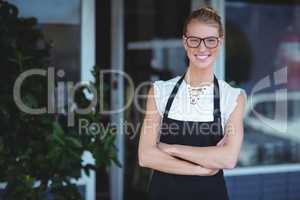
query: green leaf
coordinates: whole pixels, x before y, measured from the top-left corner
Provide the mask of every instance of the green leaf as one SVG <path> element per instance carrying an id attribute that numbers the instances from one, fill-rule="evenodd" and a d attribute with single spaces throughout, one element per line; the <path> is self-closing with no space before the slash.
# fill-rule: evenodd
<path id="1" fill-rule="evenodd" d="M 66 137 L 65 140 L 71 144 L 73 146 L 77 148 L 82 148 L 83 147 L 80 141 L 74 138 L 70 137 Z"/>
<path id="2" fill-rule="evenodd" d="M 88 165 L 83 166 L 84 171 L 87 176 L 91 175 L 90 174 L 90 170 L 96 170 L 96 166 L 91 164 L 86 164 Z"/>
<path id="3" fill-rule="evenodd" d="M 52 125 L 53 125 L 53 131 L 54 135 L 61 136 L 65 135 L 64 134 L 64 131 L 60 125 L 57 121 L 54 121 Z"/>
<path id="4" fill-rule="evenodd" d="M 53 138 L 54 142 L 58 143 L 59 145 L 64 146 L 65 144 L 65 143 L 61 136 L 57 134 L 53 134 Z"/>

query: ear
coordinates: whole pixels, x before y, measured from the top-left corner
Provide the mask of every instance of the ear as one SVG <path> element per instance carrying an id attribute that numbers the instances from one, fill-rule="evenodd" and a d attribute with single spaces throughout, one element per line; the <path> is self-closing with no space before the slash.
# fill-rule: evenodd
<path id="1" fill-rule="evenodd" d="M 224 42 L 224 36 L 220 37 L 219 41 L 220 45 L 218 46 L 222 46 Z"/>

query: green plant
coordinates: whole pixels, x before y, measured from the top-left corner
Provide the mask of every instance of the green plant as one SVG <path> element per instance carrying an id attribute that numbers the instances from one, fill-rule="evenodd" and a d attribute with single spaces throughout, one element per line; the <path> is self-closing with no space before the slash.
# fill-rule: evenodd
<path id="1" fill-rule="evenodd" d="M 78 134 L 78 126 L 69 127 L 62 123 L 62 116 L 50 113 L 34 115 L 23 112 L 17 107 L 13 97 L 13 89 L 15 81 L 20 74 L 31 69 L 48 69 L 50 61 L 49 51 L 51 47 L 44 38 L 35 18 L 22 18 L 18 16 L 18 9 L 10 3 L 0 0 L 0 64 L 1 68 L 0 79 L 0 125 L 1 129 L 0 140 L 0 182 L 5 183 L 4 194 L 3 198 L 16 200 L 21 199 L 46 199 L 49 191 L 55 199 L 81 199 L 78 189 L 70 180 L 77 179 L 81 176 L 82 169 L 88 175 L 90 170 L 94 170 L 99 167 L 109 167 L 113 162 L 120 165 L 116 158 L 116 149 L 114 145 L 115 135 L 112 128 L 104 129 L 98 134 L 92 134 L 86 133 Z M 21 88 L 21 98 L 26 105 L 33 108 L 39 108 L 47 105 L 47 78 L 42 76 L 32 76 L 24 81 Z M 91 122 L 101 123 L 101 116 L 96 108 L 93 112 L 83 115 L 75 114 L 75 121 L 83 118 Z M 76 92 L 75 102 L 79 108 L 89 104 L 90 100 L 86 98 L 82 88 Z M 90 151 L 95 159 L 96 164 L 83 165 L 81 156 L 84 151 Z M 98 90 L 99 81 L 97 78 L 95 83 L 91 83 Z M 96 78 L 99 70 L 96 66 L 93 73 Z"/>

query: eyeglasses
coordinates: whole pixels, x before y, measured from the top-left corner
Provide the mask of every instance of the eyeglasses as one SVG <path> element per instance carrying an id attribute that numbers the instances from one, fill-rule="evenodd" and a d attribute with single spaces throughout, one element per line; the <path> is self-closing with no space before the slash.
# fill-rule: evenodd
<path id="1" fill-rule="evenodd" d="M 203 41 L 206 48 L 212 49 L 217 47 L 219 43 L 220 38 L 218 37 L 212 36 L 204 38 L 201 38 L 193 36 L 184 36 L 186 40 L 187 44 L 188 47 L 193 48 L 198 48 L 200 45 L 202 41 Z"/>

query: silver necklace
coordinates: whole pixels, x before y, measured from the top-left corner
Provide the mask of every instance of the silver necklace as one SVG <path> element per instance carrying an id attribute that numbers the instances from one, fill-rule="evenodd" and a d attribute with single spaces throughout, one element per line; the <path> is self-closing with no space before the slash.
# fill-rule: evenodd
<path id="1" fill-rule="evenodd" d="M 204 85 L 206 86 L 192 87 L 191 85 L 187 84 L 187 87 L 189 95 L 190 104 L 195 105 L 197 104 L 200 99 L 200 96 L 203 95 L 205 91 L 206 91 L 208 86 Z"/>

